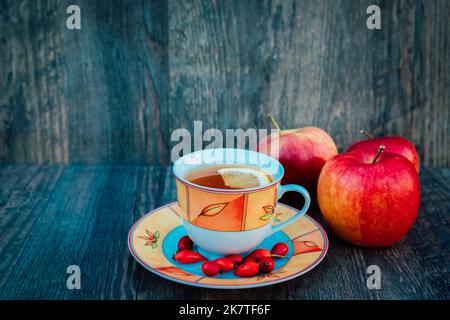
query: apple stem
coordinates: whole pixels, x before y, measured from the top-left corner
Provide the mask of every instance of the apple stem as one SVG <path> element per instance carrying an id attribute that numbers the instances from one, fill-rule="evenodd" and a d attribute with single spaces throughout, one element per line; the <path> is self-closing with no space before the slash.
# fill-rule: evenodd
<path id="1" fill-rule="evenodd" d="M 375 138 L 372 134 L 365 130 L 360 130 L 360 133 L 364 135 L 370 139 L 374 139 Z"/>
<path id="2" fill-rule="evenodd" d="M 270 115 L 267 116 L 268 118 L 276 129 L 280 131 L 281 131 L 281 128 L 280 127 L 272 115 L 268 114 Z"/>
<path id="3" fill-rule="evenodd" d="M 384 145 L 380 145 L 377 153 L 375 156 L 374 161 L 373 159 L 372 163 L 376 163 L 376 162 L 383 151 L 384 151 L 385 147 Z"/>

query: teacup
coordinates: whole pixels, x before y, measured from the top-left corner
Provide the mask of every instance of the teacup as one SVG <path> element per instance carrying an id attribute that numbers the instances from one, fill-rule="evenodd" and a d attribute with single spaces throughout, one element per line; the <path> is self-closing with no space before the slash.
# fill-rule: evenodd
<path id="1" fill-rule="evenodd" d="M 309 207 L 310 203 L 310 197 L 306 189 L 301 186 L 293 184 L 285 185 L 280 184 L 284 171 L 283 166 L 276 160 L 264 154 L 249 150 L 224 148 L 222 149 L 208 149 L 194 152 L 181 157 L 174 163 L 173 171 L 176 178 L 177 198 L 180 209 L 182 223 L 187 233 L 194 243 L 204 250 L 222 255 L 243 253 L 255 248 L 267 237 L 273 233 L 283 229 L 304 215 Z M 193 183 L 186 179 L 186 175 L 192 170 L 210 165 L 238 165 L 256 167 L 271 175 L 271 181 L 257 187 L 236 189 L 223 189 L 213 188 Z M 274 226 L 273 223 L 276 212 L 277 201 L 287 191 L 294 191 L 300 193 L 305 199 L 304 206 L 293 217 Z"/>

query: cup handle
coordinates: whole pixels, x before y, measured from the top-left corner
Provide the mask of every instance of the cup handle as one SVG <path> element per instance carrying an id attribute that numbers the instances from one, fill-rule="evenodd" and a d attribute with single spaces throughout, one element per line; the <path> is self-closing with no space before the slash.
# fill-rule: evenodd
<path id="1" fill-rule="evenodd" d="M 280 185 L 277 195 L 277 200 L 279 200 L 284 193 L 290 191 L 295 191 L 301 194 L 305 199 L 305 203 L 302 209 L 297 212 L 294 216 L 287 220 L 275 226 L 272 226 L 272 230 L 271 233 L 273 233 L 283 229 L 294 222 L 300 218 L 305 214 L 308 209 L 310 205 L 310 196 L 307 190 L 303 187 L 298 185 L 292 184 L 286 185 Z"/>

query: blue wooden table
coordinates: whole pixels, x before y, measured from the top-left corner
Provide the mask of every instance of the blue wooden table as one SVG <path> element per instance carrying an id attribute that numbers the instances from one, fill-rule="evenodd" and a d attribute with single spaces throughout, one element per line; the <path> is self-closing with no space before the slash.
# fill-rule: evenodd
<path id="1" fill-rule="evenodd" d="M 140 216 L 152 209 L 175 199 L 174 180 L 169 167 L 126 166 L 47 166 L 3 165 L 0 169 L 0 299 L 254 299 L 450 299 L 449 267 L 450 263 L 450 169 L 421 169 L 422 196 L 422 208 L 416 223 L 406 238 L 399 245 L 382 249 L 365 249 L 349 245 L 334 237 L 329 229 L 330 247 L 327 257 L 316 269 L 301 277 L 285 283 L 264 288 L 243 290 L 213 290 L 194 288 L 168 281 L 146 271 L 128 254 L 127 235 L 130 227 Z M 381 270 L 381 290 L 369 290 L 366 285 L 367 269 L 371 265 L 378 265 Z M 79 265 L 81 272 L 81 289 L 69 290 L 66 285 L 67 275 L 66 270 L 69 265 Z M 309 213 L 322 221 L 318 212 Z"/>

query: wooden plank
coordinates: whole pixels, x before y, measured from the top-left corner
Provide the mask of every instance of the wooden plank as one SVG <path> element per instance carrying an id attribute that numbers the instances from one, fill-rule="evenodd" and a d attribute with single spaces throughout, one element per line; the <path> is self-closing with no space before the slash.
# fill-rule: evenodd
<path id="1" fill-rule="evenodd" d="M 2 111 L 0 115 L 0 161 L 20 163 L 162 163 L 168 163 L 167 134 L 162 134 L 167 118 L 160 118 L 165 112 L 167 85 L 167 13 L 165 1 L 96 1 L 84 0 L 76 2 L 81 9 L 81 30 L 67 30 L 66 25 L 66 9 L 72 1 L 5 1 L 0 7 L 1 50 L 0 63 L 1 72 L 0 85 Z"/>
<path id="2" fill-rule="evenodd" d="M 3 287 L 9 276 L 13 273 L 15 266 L 20 260 L 22 256 L 27 256 L 27 248 L 23 246 L 23 243 L 28 240 L 33 229 L 34 223 L 39 219 L 39 215 L 36 209 L 43 205 L 48 199 L 63 171 L 61 167 L 46 168 L 35 166 L 28 167 L 15 165 L 3 167 L 0 171 L 0 223 L 2 231 L 0 235 L 0 255 L 2 258 L 0 262 L 0 287 Z"/>
<path id="3" fill-rule="evenodd" d="M 450 289 L 449 274 L 450 241 L 448 219 L 450 191 L 450 169 L 423 169 L 421 173 L 422 195 L 422 207 L 417 221 L 410 233 L 401 243 L 390 248 L 378 249 L 366 249 L 349 245 L 338 239 L 327 229 L 330 239 L 330 249 L 326 258 L 317 268 L 297 279 L 260 290 L 211 290 L 194 288 L 170 282 L 146 271 L 131 257 L 127 247 L 127 235 L 130 227 L 142 214 L 175 199 L 174 181 L 169 167 L 127 166 L 25 166 L 12 165 L 0 167 L 0 257 L 0 299 L 245 299 L 449 299 Z M 82 290 L 68 290 L 66 286 L 66 267 L 72 264 L 80 265 L 82 275 Z M 374 263 L 381 268 L 382 290 L 368 290 L 366 286 L 366 268 Z M 316 212 L 309 213 L 321 221 L 320 215 Z"/>
<path id="4" fill-rule="evenodd" d="M 442 61 L 450 57 L 448 37 L 450 5 L 447 1 L 332 1 L 218 1 L 214 2 L 188 1 L 169 3 L 169 45 L 170 79 L 169 105 L 174 115 L 172 129 L 179 125 L 191 128 L 193 119 L 202 120 L 205 127 L 232 128 L 267 127 L 266 114 L 271 112 L 284 128 L 289 128 L 316 125 L 330 132 L 340 150 L 345 150 L 352 142 L 361 138 L 359 130 L 366 127 L 376 135 L 399 134 L 412 139 L 418 148 L 424 163 L 436 166 L 448 166 L 448 141 L 450 117 L 449 107 L 450 63 Z M 377 2 L 382 8 L 382 30 L 373 31 L 366 28 L 366 7 Z"/>
<path id="5" fill-rule="evenodd" d="M 272 113 L 284 128 L 316 125 L 329 131 L 341 151 L 361 137 L 358 132 L 362 127 L 378 135 L 399 134 L 411 139 L 418 148 L 423 164 L 435 167 L 450 167 L 450 95 L 450 36 L 450 2 L 445 0 L 425 1 L 311 0 L 149 1 L 95 1 L 81 0 L 77 2 L 82 11 L 82 30 L 70 31 L 65 26 L 67 1 L 43 1 L 7 0 L 0 5 L 0 75 L 0 163 L 170 164 L 171 132 L 178 128 L 192 129 L 194 120 L 203 120 L 203 128 L 267 128 L 266 113 Z M 366 7 L 378 3 L 382 9 L 382 30 L 366 29 Z"/>

